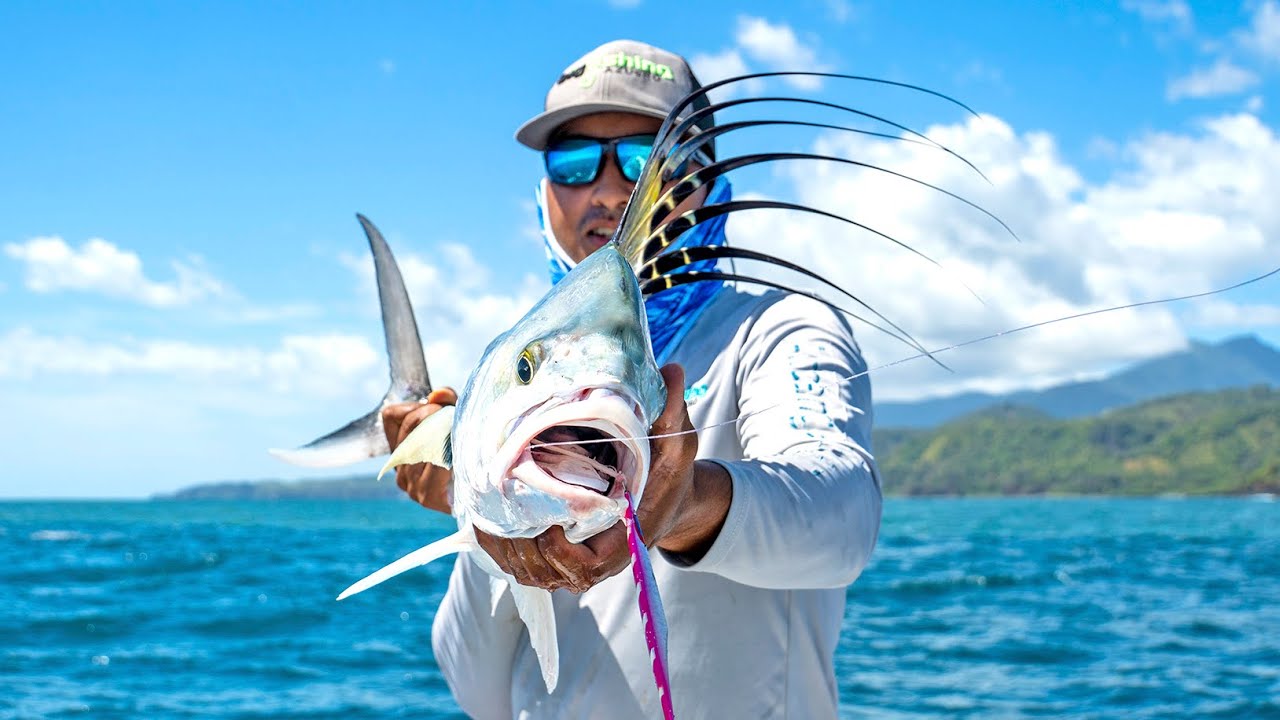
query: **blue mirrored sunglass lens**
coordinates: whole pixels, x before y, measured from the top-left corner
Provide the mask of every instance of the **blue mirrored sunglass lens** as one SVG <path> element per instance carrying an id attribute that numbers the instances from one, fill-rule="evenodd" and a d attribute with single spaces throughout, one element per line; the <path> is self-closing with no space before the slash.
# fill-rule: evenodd
<path id="1" fill-rule="evenodd" d="M 563 184 L 579 184 L 588 183 L 594 180 L 600 162 L 602 150 L 600 143 L 589 140 L 570 139 L 559 142 L 545 152 L 546 170 L 551 181 Z"/>
<path id="2" fill-rule="evenodd" d="M 616 148 L 616 158 L 622 175 L 628 180 L 634 182 L 638 180 L 648 157 L 652 150 L 653 137 L 648 136 L 633 138 L 625 138 L 618 140 Z"/>

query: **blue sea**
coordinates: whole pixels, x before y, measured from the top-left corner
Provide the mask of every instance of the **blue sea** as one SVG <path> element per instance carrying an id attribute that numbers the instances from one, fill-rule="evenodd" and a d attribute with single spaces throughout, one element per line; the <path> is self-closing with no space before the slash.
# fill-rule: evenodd
<path id="1" fill-rule="evenodd" d="M 408 502 L 0 502 L 0 718 L 462 718 L 432 660 L 428 632 L 452 563 L 437 563 L 338 604 L 332 598 L 352 581 L 451 529 L 451 523 Z M 1280 718 L 1280 503 L 1258 499 L 1083 499 L 889 499 L 874 562 L 850 590 L 836 665 L 844 717 Z"/>

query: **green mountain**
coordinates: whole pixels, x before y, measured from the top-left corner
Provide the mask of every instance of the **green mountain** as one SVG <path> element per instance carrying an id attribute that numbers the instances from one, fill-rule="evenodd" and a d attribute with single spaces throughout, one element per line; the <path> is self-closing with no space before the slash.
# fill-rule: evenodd
<path id="1" fill-rule="evenodd" d="M 188 487 L 171 494 L 156 496 L 156 500 L 269 500 L 292 499 L 375 499 L 390 498 L 403 499 L 407 497 L 389 477 L 377 483 L 372 475 L 354 475 L 336 478 L 305 480 L 268 480 L 216 482 Z"/>
<path id="2" fill-rule="evenodd" d="M 1087 418 L 1061 420 L 1034 409 L 1007 405 L 980 411 L 931 430 L 879 430 L 873 441 L 888 495 L 1028 494 L 1091 494 L 1150 495 L 1168 493 L 1203 494 L 1232 494 L 1280 491 L 1280 389 L 1261 386 L 1255 388 L 1173 396 Z"/>
<path id="3" fill-rule="evenodd" d="M 1099 380 L 1069 383 L 1037 391 L 1022 391 L 1005 395 L 970 393 L 913 402 L 882 402 L 875 405 L 875 425 L 884 428 L 917 428 L 936 427 L 942 423 L 982 409 L 999 405 L 1014 405 L 1036 408 L 1056 418 L 1085 417 L 1148 400 L 1177 394 L 1267 385 L 1280 387 L 1280 351 L 1251 335 L 1233 338 L 1216 344 L 1193 342 L 1188 349 L 1144 361 Z"/>
<path id="4" fill-rule="evenodd" d="M 1033 408 L 1005 404 L 960 418 L 935 429 L 876 429 L 873 440 L 887 495 L 1060 494 L 1153 495 L 1168 493 L 1213 494 L 1280 492 L 1280 388 L 1261 387 L 1173 396 L 1087 418 L 1059 420 Z M 375 482 L 372 476 L 358 475 L 331 479 L 290 481 L 276 480 L 225 482 L 194 486 L 156 499 L 246 500 L 406 498 L 393 481 Z"/>

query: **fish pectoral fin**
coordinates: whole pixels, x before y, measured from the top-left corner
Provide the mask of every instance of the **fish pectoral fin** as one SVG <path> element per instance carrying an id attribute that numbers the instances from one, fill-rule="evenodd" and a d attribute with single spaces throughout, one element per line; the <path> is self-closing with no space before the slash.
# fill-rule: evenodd
<path id="1" fill-rule="evenodd" d="M 531 645 L 537 657 L 548 694 L 554 690 L 558 682 L 558 645 L 555 616 L 551 593 L 547 590 L 521 585 L 511 578 L 508 583 L 518 613 L 528 630 Z"/>
<path id="2" fill-rule="evenodd" d="M 391 469 L 401 465 L 421 463 L 428 463 L 448 469 L 452 464 L 451 435 L 456 408 L 452 406 L 445 406 L 425 419 L 400 443 L 379 473 L 378 480 Z"/>
<path id="3" fill-rule="evenodd" d="M 472 527 L 469 524 L 455 533 L 416 550 L 385 566 L 350 586 L 337 597 L 339 601 L 370 588 L 406 571 L 429 563 L 437 559 L 451 554 L 471 551 L 477 547 Z"/>
<path id="4" fill-rule="evenodd" d="M 508 586 L 508 582 L 490 575 L 491 609 L 490 607 L 491 617 L 496 617 L 501 599 Z"/>

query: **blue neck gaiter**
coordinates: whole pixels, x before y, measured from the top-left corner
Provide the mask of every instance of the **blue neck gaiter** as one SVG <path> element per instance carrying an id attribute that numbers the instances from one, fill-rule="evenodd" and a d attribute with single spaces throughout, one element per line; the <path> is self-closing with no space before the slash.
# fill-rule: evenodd
<path id="1" fill-rule="evenodd" d="M 660 364 L 665 362 L 667 353 L 678 344 L 710 301 L 723 289 L 724 283 L 719 281 L 705 281 L 680 286 L 646 298 L 646 312 L 654 355 Z M 537 185 L 536 198 L 538 217 L 552 284 L 558 283 L 575 265 L 556 240 L 547 220 L 545 179 Z M 728 215 L 722 215 L 692 228 L 679 237 L 668 249 L 723 245 L 726 241 L 724 230 Z M 729 201 L 732 195 L 731 186 L 727 178 L 721 176 L 713 182 L 704 205 L 711 205 Z M 716 260 L 706 260 L 682 268 L 676 272 L 696 271 L 705 272 L 716 269 Z"/>

